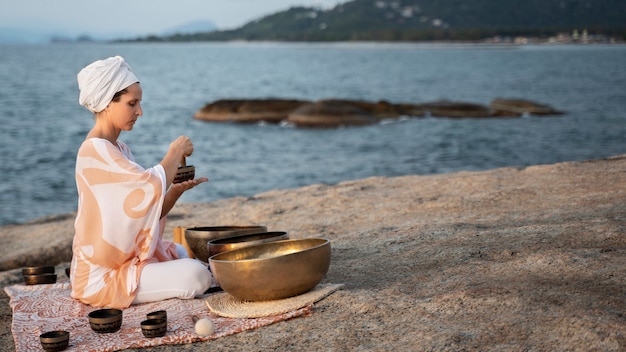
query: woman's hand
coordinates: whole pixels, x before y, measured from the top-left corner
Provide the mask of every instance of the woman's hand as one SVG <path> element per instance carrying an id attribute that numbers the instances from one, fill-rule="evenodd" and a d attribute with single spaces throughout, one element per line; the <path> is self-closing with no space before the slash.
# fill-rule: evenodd
<path id="1" fill-rule="evenodd" d="M 170 150 L 176 150 L 180 151 L 182 157 L 187 157 L 189 156 L 193 153 L 194 149 L 193 143 L 191 141 L 189 137 L 185 136 L 180 136 L 174 140 L 170 145 Z"/>
<path id="2" fill-rule="evenodd" d="M 169 188 L 176 175 L 178 167 L 183 157 L 188 157 L 193 153 L 194 147 L 189 137 L 184 136 L 180 136 L 171 142 L 167 153 L 164 158 L 160 163 L 164 168 L 166 175 L 166 188 Z"/>
<path id="3" fill-rule="evenodd" d="M 170 191 L 174 191 L 174 192 L 182 194 L 184 192 L 195 187 L 196 186 L 200 184 L 208 181 L 208 178 L 204 177 L 200 178 L 194 179 L 178 183 L 173 183 L 170 188 Z"/>
<path id="4" fill-rule="evenodd" d="M 161 216 L 162 217 L 168 214 L 180 196 L 186 191 L 195 187 L 200 184 L 208 181 L 208 178 L 204 177 L 200 178 L 186 181 L 180 183 L 172 184 L 165 196 Z"/>

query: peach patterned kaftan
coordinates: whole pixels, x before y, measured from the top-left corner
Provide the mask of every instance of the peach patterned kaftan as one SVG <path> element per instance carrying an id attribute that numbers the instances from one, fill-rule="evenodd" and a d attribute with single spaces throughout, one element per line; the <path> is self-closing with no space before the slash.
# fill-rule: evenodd
<path id="1" fill-rule="evenodd" d="M 73 256 L 71 266 L 71 296 L 87 304 L 95 306 L 123 308 L 130 306 L 136 294 L 140 274 L 144 265 L 148 263 L 172 260 L 177 258 L 175 243 L 162 240 L 165 218 L 161 219 L 161 212 L 165 193 L 166 174 L 161 164 L 146 170 L 136 163 L 126 144 L 118 140 L 117 147 L 107 140 L 93 137 L 83 142 L 78 151 L 76 166 L 76 179 L 78 194 L 78 210 L 75 222 L 75 234 L 73 242 Z"/>

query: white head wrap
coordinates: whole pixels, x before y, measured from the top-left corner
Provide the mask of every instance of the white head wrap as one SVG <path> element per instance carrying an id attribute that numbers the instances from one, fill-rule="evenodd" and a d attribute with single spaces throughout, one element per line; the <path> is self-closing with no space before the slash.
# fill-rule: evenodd
<path id="1" fill-rule="evenodd" d="M 83 68 L 77 75 L 77 79 L 80 92 L 79 97 L 79 104 L 85 107 L 89 110 L 95 113 L 102 111 L 107 107 L 116 93 L 139 81 L 122 56 L 116 56 L 105 59 L 96 61 Z"/>

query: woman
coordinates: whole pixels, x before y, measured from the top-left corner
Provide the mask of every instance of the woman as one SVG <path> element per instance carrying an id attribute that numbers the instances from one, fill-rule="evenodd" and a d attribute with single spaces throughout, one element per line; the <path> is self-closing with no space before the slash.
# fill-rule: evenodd
<path id="1" fill-rule="evenodd" d="M 173 298 L 189 299 L 204 293 L 210 286 L 212 277 L 207 267 L 199 261 L 186 257 L 184 247 L 162 239 L 166 216 L 183 192 L 209 180 L 205 177 L 172 185 L 181 158 L 192 155 L 194 147 L 189 138 L 181 136 L 172 142 L 163 160 L 153 168 L 145 169 L 136 163 L 128 146 L 118 139 L 122 131 L 130 131 L 141 114 L 142 89 L 138 80 L 122 57 L 117 56 L 94 62 L 81 70 L 77 76 L 80 93 L 79 103 L 95 114 L 95 122 L 78 151 L 76 163 L 76 182 L 79 196 L 71 268 L 72 297 L 92 306 L 122 308 L 137 304 Z"/>

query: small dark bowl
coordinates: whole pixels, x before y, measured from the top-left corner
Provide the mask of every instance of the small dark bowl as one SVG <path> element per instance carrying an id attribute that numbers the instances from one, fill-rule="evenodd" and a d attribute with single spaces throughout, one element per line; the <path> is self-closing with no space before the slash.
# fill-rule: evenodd
<path id="1" fill-rule="evenodd" d="M 149 319 L 141 322 L 141 328 L 143 335 L 147 338 L 161 337 L 165 335 L 167 330 L 167 323 L 166 319 Z"/>
<path id="2" fill-rule="evenodd" d="M 43 349 L 49 352 L 60 351 L 64 350 L 68 347 L 69 343 L 69 331 L 63 331 L 59 330 L 57 331 L 52 331 L 46 332 L 40 335 L 40 341 Z"/>
<path id="3" fill-rule="evenodd" d="M 167 320 L 167 312 L 164 310 L 158 310 L 160 311 L 156 311 L 148 313 L 146 318 L 149 320 L 152 319 L 163 319 Z"/>
<path id="4" fill-rule="evenodd" d="M 47 284 L 51 284 L 56 283 L 57 278 L 56 274 L 45 273 L 47 274 L 27 275 L 23 275 L 25 284 L 28 285 Z"/>
<path id="5" fill-rule="evenodd" d="M 22 268 L 22 274 L 25 275 L 30 275 L 47 274 L 51 274 L 55 273 L 55 267 L 53 266 L 36 266 L 34 267 L 26 267 Z"/>
<path id="6" fill-rule="evenodd" d="M 173 181 L 173 183 L 178 183 L 194 179 L 195 175 L 195 168 L 192 164 L 188 166 L 183 166 L 178 168 L 176 175 Z"/>
<path id="7" fill-rule="evenodd" d="M 100 309 L 91 312 L 88 316 L 90 325 L 93 330 L 98 333 L 112 333 L 117 331 L 121 328 L 122 322 L 122 310 L 116 309 Z"/>

